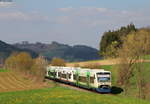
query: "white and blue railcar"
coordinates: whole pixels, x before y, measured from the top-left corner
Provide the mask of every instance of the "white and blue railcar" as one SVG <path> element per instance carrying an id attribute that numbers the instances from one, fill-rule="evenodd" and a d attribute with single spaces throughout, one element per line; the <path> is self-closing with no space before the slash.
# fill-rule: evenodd
<path id="1" fill-rule="evenodd" d="M 77 86 L 96 90 L 98 92 L 104 93 L 108 93 L 111 92 L 111 73 L 110 71 L 106 71 L 103 69 L 91 69 L 76 67 L 64 67 L 52 66 L 48 66 L 47 69 L 46 77 L 56 80 L 58 80 L 66 83 L 73 84 Z"/>

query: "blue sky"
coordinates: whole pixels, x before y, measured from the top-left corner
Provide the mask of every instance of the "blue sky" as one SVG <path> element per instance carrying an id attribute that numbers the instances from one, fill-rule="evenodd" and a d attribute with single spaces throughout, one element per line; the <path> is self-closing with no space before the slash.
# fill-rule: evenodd
<path id="1" fill-rule="evenodd" d="M 150 13 L 149 15 L 150 7 L 150 0 L 13 0 L 13 4 L 0 4 L 0 39 L 6 42 L 11 43 L 20 42 L 26 40 L 31 42 L 35 42 L 39 41 L 41 42 L 50 43 L 53 41 L 57 41 L 61 43 L 73 45 L 78 44 L 88 45 L 97 48 L 99 47 L 99 42 L 103 32 L 110 30 L 119 28 L 120 26 L 124 26 L 132 22 L 138 27 L 145 27 L 150 25 Z"/>

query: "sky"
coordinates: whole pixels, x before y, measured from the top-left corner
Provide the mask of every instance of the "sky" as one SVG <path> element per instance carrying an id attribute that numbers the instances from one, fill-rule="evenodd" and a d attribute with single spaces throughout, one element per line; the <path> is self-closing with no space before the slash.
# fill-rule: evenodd
<path id="1" fill-rule="evenodd" d="M 122 26 L 125 26 L 133 22 L 138 28 L 150 26 L 150 0 L 11 0 L 14 1 L 10 3 L 6 2 L 4 3 L 0 2 L 0 40 L 4 41 L 8 43 L 14 43 L 24 41 L 28 41 L 32 43 L 37 42 L 50 43 L 53 41 L 58 41 L 56 42 L 72 45 L 78 45 L 78 44 L 91 46 L 95 48 L 99 48 L 99 44 L 101 37 L 103 33 L 109 30 L 113 30 L 117 29 Z"/>

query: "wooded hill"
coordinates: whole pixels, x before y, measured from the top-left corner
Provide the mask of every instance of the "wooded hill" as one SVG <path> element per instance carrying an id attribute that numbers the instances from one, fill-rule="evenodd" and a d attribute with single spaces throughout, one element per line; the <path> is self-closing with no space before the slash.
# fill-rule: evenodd
<path id="1" fill-rule="evenodd" d="M 0 60 L 5 59 L 11 54 L 14 52 L 24 52 L 22 51 L 27 52 L 33 57 L 37 57 L 39 55 L 37 53 L 27 49 L 21 49 L 14 46 L 6 43 L 0 40 Z"/>
<path id="2" fill-rule="evenodd" d="M 46 58 L 50 60 L 55 57 L 61 58 L 67 61 L 79 61 L 94 60 L 99 59 L 99 57 L 98 50 L 94 48 L 88 47 L 90 46 L 80 45 L 71 46 L 64 44 L 62 44 L 57 42 L 53 42 L 50 44 L 46 44 L 38 42 L 36 43 L 29 43 L 26 41 L 27 42 L 19 43 L 14 44 L 15 47 L 22 49 L 28 49 L 38 53 L 39 54 L 46 57 Z"/>

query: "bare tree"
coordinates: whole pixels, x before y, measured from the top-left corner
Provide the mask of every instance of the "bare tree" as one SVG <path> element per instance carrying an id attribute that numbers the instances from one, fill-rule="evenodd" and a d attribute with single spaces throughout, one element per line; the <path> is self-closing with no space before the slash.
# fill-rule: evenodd
<path id="1" fill-rule="evenodd" d="M 48 65 L 46 60 L 41 56 L 39 57 L 34 60 L 34 64 L 33 64 L 31 73 L 36 77 L 36 81 L 38 81 L 43 82 L 45 77 L 46 71 L 46 69 L 47 65 Z"/>

